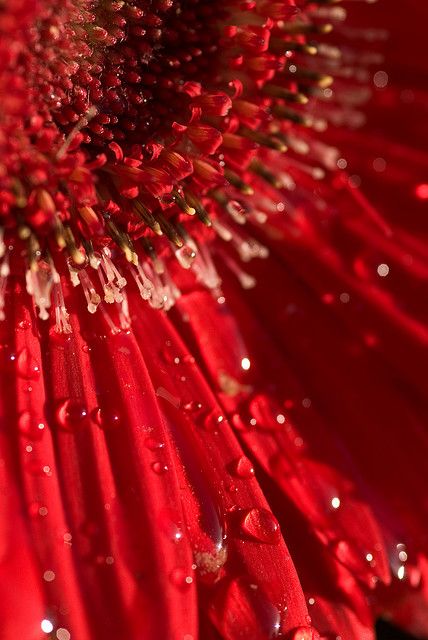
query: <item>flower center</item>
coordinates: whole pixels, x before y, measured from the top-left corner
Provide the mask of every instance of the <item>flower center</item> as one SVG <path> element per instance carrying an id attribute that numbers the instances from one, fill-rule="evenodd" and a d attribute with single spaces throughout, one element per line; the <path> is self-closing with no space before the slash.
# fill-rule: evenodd
<path id="1" fill-rule="evenodd" d="M 97 270 L 106 302 L 122 302 L 121 291 L 128 278 L 121 274 L 121 263 L 132 265 L 132 274 L 143 297 L 156 306 L 165 305 L 165 256 L 169 253 L 186 269 L 194 267 L 197 279 L 216 290 L 219 282 L 208 248 L 215 238 L 234 244 L 243 260 L 267 255 L 267 250 L 242 231 L 242 226 L 251 215 L 258 223 L 267 217 L 278 190 L 287 187 L 287 174 L 273 170 L 288 147 L 297 155 L 306 153 L 312 141 L 295 135 L 296 127 L 320 129 L 324 122 L 305 106 L 311 96 L 320 97 L 332 80 L 319 63 L 306 64 L 317 51 L 317 39 L 331 29 L 326 20 L 338 11 L 324 2 L 302 3 L 298 12 L 294 0 L 228 0 L 218 7 L 209 0 L 88 0 L 52 2 L 45 0 L 38 3 L 19 2 L 0 10 L 0 92 L 6 96 L 0 110 L 0 214 L 5 240 L 0 252 L 25 249 L 28 291 L 34 296 L 42 317 L 47 317 L 51 288 L 60 281 L 66 261 L 74 285 L 82 284 L 90 312 L 95 311 L 102 297 L 93 282 L 91 268 Z M 226 262 L 244 286 L 253 286 L 252 279 L 228 256 Z M 291 159 L 289 163 L 316 178 L 323 172 Z M 328 69 L 338 50 L 324 46 L 322 56 Z M 8 276 L 9 262 L 2 270 Z M 173 286 L 168 297 L 174 298 Z"/>

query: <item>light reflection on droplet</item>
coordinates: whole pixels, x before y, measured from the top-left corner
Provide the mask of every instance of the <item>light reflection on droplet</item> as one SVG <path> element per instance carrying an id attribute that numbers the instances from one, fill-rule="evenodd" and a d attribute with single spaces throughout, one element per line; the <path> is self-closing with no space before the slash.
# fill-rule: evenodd
<path id="1" fill-rule="evenodd" d="M 334 508 L 332 509 L 337 509 L 339 508 L 341 503 L 340 498 L 336 496 L 337 497 L 333 497 L 331 501 L 331 506 Z"/>
<path id="2" fill-rule="evenodd" d="M 71 636 L 70 632 L 66 629 L 64 628 L 58 628 L 56 632 L 56 634 L 57 640 L 70 640 Z"/>
<path id="3" fill-rule="evenodd" d="M 43 577 L 46 582 L 52 582 L 55 578 L 55 574 L 52 570 L 48 570 L 44 572 Z"/>
<path id="4" fill-rule="evenodd" d="M 52 632 L 54 627 L 51 621 L 47 619 L 43 619 L 41 622 L 40 626 L 42 631 L 47 634 Z"/>
<path id="5" fill-rule="evenodd" d="M 387 264 L 383 263 L 378 265 L 377 270 L 378 275 L 382 277 L 386 277 L 389 274 L 390 270 L 389 266 Z"/>
<path id="6" fill-rule="evenodd" d="M 398 568 L 397 572 L 397 576 L 399 580 L 403 580 L 405 576 L 405 567 L 406 566 L 402 565 Z"/>
<path id="7" fill-rule="evenodd" d="M 278 424 L 284 424 L 285 422 L 285 416 L 282 414 L 278 414 L 276 417 L 276 422 L 277 420 Z"/>
<path id="8" fill-rule="evenodd" d="M 250 360 L 246 357 L 243 357 L 241 361 L 241 365 L 242 369 L 246 371 L 250 369 L 251 365 L 251 364 Z"/>
<path id="9" fill-rule="evenodd" d="M 373 81 L 374 83 L 377 88 L 385 88 L 388 84 L 389 79 L 388 74 L 384 71 L 380 70 L 382 71 L 378 71 L 374 74 Z"/>
<path id="10" fill-rule="evenodd" d="M 373 555 L 371 553 L 367 553 L 366 555 L 366 559 L 368 562 L 372 562 L 373 560 Z"/>

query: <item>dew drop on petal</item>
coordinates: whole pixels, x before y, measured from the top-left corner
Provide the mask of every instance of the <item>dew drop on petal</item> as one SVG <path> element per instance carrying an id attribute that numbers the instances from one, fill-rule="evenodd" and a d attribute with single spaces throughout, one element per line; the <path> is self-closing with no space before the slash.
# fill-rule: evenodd
<path id="1" fill-rule="evenodd" d="M 144 442 L 145 447 L 151 451 L 155 451 L 164 447 L 164 443 L 161 442 L 152 437 L 147 437 Z"/>
<path id="2" fill-rule="evenodd" d="M 40 376 L 40 367 L 38 363 L 29 352 L 28 348 L 24 347 L 23 349 L 18 352 L 16 360 L 17 370 L 19 375 L 26 379 L 33 380 L 37 380 Z"/>
<path id="3" fill-rule="evenodd" d="M 183 537 L 183 533 L 181 521 L 180 517 L 178 513 L 171 509 L 165 508 L 159 513 L 157 521 L 160 529 L 165 536 L 170 540 L 174 542 L 179 542 Z"/>
<path id="4" fill-rule="evenodd" d="M 18 422 L 18 427 L 21 434 L 28 438 L 32 440 L 40 440 L 43 436 L 45 428 L 45 425 L 42 420 L 36 419 L 29 411 L 24 411 L 19 415 Z"/>
<path id="5" fill-rule="evenodd" d="M 274 544 L 278 543 L 281 537 L 280 527 L 278 522 L 272 513 L 266 509 L 256 508 L 252 508 L 252 509 L 245 511 L 240 524 L 241 530 L 245 535 L 258 541 L 270 544 Z"/>
<path id="6" fill-rule="evenodd" d="M 208 431 L 214 431 L 219 428 L 223 425 L 225 420 L 223 415 L 216 411 L 211 412 L 204 418 L 203 423 L 204 428 Z"/>
<path id="7" fill-rule="evenodd" d="M 153 470 L 156 474 L 161 475 L 167 472 L 169 467 L 165 464 L 158 461 L 157 461 L 151 464 Z"/>
<path id="8" fill-rule="evenodd" d="M 254 469 L 252 464 L 250 460 L 245 456 L 241 456 L 241 457 L 232 463 L 231 468 L 232 472 L 237 476 L 241 478 L 250 478 L 254 476 Z"/>
<path id="9" fill-rule="evenodd" d="M 101 429 L 106 430 L 117 427 L 121 424 L 121 417 L 120 413 L 116 410 L 111 408 L 98 408 L 94 412 L 93 417 L 96 423 Z"/>
<path id="10" fill-rule="evenodd" d="M 194 415 L 200 415 L 202 414 L 204 410 L 203 406 L 200 402 L 193 400 L 183 405 L 184 412 Z"/>
<path id="11" fill-rule="evenodd" d="M 56 417 L 59 426 L 66 430 L 72 430 L 77 427 L 86 422 L 88 415 L 87 409 L 81 402 L 68 399 L 62 402 L 61 402 L 56 411 Z"/>

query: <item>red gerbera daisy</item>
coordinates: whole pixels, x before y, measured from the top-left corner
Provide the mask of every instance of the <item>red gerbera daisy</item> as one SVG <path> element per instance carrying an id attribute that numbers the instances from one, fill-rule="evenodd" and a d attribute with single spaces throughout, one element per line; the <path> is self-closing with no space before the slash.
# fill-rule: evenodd
<path id="1" fill-rule="evenodd" d="M 428 338 L 425 286 L 428 265 L 419 212 L 427 198 L 426 155 L 414 150 L 412 125 L 399 143 L 390 138 L 398 117 L 385 118 L 385 106 L 402 104 L 397 117 L 427 104 L 419 70 L 411 92 L 393 76 L 408 58 L 407 43 L 383 4 L 378 12 L 366 3 L 292 0 L 230 0 L 217 4 L 204 0 L 0 0 L 0 347 L 1 365 L 0 639 L 61 640 L 260 640 L 281 637 L 291 640 L 373 640 L 376 617 L 384 616 L 427 638 L 427 535 L 423 525 L 428 505 L 422 481 L 427 450 L 425 360 Z M 390 23 L 394 56 L 384 61 L 386 30 Z M 410 222 L 402 218 L 403 205 L 416 213 Z"/>

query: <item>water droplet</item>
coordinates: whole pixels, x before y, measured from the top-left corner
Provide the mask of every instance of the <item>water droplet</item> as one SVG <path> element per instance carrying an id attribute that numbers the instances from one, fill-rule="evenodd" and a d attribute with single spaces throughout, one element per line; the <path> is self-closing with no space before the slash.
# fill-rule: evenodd
<path id="1" fill-rule="evenodd" d="M 45 429 L 45 425 L 42 421 L 37 419 L 36 419 L 30 412 L 26 411 L 21 413 L 18 419 L 18 425 L 20 433 L 26 437 L 32 440 L 40 440 L 42 437 Z"/>
<path id="2" fill-rule="evenodd" d="M 241 456 L 241 457 L 232 463 L 232 472 L 237 476 L 241 478 L 250 478 L 254 476 L 254 469 L 252 464 L 250 460 L 245 456 Z"/>
<path id="3" fill-rule="evenodd" d="M 270 544 L 274 544 L 278 543 L 281 537 L 280 527 L 278 522 L 271 512 L 265 509 L 253 508 L 252 509 L 245 511 L 241 521 L 241 529 L 244 534 L 258 541 Z"/>
<path id="4" fill-rule="evenodd" d="M 182 568 L 175 568 L 170 574 L 170 579 L 173 584 L 177 587 L 181 589 L 188 589 L 191 585 L 193 583 L 193 579 L 189 571 Z"/>
<path id="5" fill-rule="evenodd" d="M 120 426 L 121 422 L 121 417 L 119 412 L 112 408 L 103 407 L 103 408 L 98 407 L 94 411 L 93 418 L 98 426 L 104 430 L 106 430 Z"/>
<path id="6" fill-rule="evenodd" d="M 56 416 L 59 426 L 66 430 L 72 430 L 86 422 L 88 415 L 86 407 L 79 401 L 68 399 L 62 402 L 61 402 L 56 411 Z"/>
<path id="7" fill-rule="evenodd" d="M 218 413 L 218 411 L 211 412 L 204 418 L 203 423 L 204 428 L 208 431 L 214 431 L 223 425 L 225 420 L 224 416 Z"/>
<path id="8" fill-rule="evenodd" d="M 164 447 L 164 443 L 158 441 L 152 437 L 147 437 L 144 442 L 145 445 L 149 450 L 154 451 L 160 449 Z"/>
<path id="9" fill-rule="evenodd" d="M 181 521 L 180 517 L 178 513 L 171 509 L 165 508 L 159 514 L 158 519 L 158 523 L 160 528 L 167 538 L 175 542 L 179 542 L 183 537 L 183 533 Z"/>
<path id="10" fill-rule="evenodd" d="M 91 348 L 88 344 L 84 344 L 82 347 L 82 351 L 85 353 L 90 353 L 92 349 Z"/>
<path id="11" fill-rule="evenodd" d="M 27 379 L 36 380 L 40 377 L 40 366 L 30 353 L 28 349 L 25 346 L 17 355 L 16 361 L 18 374 Z"/>
<path id="12" fill-rule="evenodd" d="M 311 626 L 302 626 L 295 629 L 292 633 L 291 640 L 320 640 L 320 636 L 316 629 Z"/>
<path id="13" fill-rule="evenodd" d="M 165 464 L 158 461 L 151 464 L 153 471 L 159 475 L 161 475 L 167 472 L 169 467 Z"/>
<path id="14" fill-rule="evenodd" d="M 194 415 L 200 415 L 202 414 L 204 410 L 203 406 L 200 402 L 193 400 L 183 405 L 183 408 L 186 413 L 190 413 Z"/>

